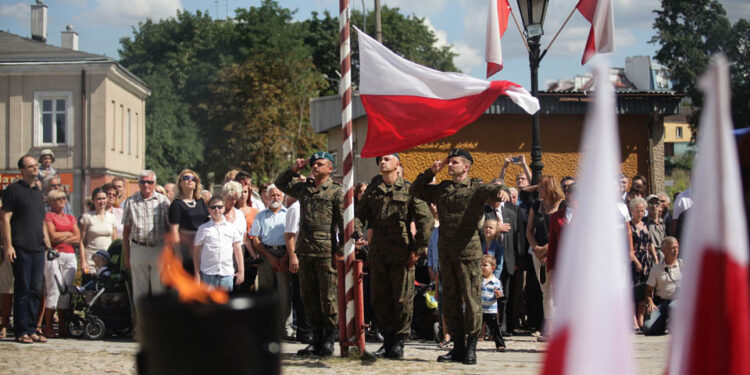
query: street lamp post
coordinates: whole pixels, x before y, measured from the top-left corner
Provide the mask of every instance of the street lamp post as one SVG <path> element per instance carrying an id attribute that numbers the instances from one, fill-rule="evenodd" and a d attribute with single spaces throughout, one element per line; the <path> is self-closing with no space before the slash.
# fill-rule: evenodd
<path id="1" fill-rule="evenodd" d="M 521 14 L 525 31 L 524 35 L 526 39 L 529 50 L 529 62 L 531 74 L 531 94 L 538 99 L 538 68 L 543 55 L 540 51 L 540 39 L 543 34 L 543 25 L 549 0 L 517 0 L 519 11 Z M 540 141 L 540 111 L 537 111 L 532 117 L 532 143 L 530 168 L 532 172 L 532 184 L 537 184 L 542 174 L 543 167 L 541 146 Z"/>

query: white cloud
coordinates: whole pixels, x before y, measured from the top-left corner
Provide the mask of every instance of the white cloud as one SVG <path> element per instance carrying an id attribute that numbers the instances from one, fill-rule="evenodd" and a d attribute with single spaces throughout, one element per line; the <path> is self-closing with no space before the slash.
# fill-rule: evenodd
<path id="1" fill-rule="evenodd" d="M 80 6 L 85 6 L 87 2 L 85 1 L 87 0 L 59 0 L 63 3 L 75 5 Z"/>
<path id="2" fill-rule="evenodd" d="M 122 25 L 132 25 L 150 18 L 155 20 L 176 16 L 176 11 L 182 9 L 181 0 L 130 0 L 124 1 L 96 0 L 96 5 L 94 9 L 84 13 L 75 19 L 81 19 L 93 24 Z"/>
<path id="3" fill-rule="evenodd" d="M 4 4 L 0 7 L 0 17 L 8 17 L 13 19 L 20 23 L 26 23 L 30 22 L 30 8 L 29 4 L 20 2 L 19 3 L 11 4 L 12 5 Z"/>
<path id="4" fill-rule="evenodd" d="M 424 24 L 436 35 L 437 39 L 435 46 L 440 47 L 447 46 L 451 46 L 453 51 L 458 54 L 454 59 L 455 64 L 463 73 L 470 74 L 473 69 L 483 64 L 484 60 L 477 50 L 462 41 L 458 41 L 454 43 L 449 43 L 447 37 L 447 32 L 443 30 L 439 30 L 434 27 L 428 17 L 424 17 Z"/>

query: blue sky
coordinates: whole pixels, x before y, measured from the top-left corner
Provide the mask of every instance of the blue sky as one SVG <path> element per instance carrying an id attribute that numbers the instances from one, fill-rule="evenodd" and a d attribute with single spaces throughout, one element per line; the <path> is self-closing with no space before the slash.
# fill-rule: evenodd
<path id="1" fill-rule="evenodd" d="M 48 0 L 48 43 L 60 46 L 60 32 L 70 23 L 80 35 L 80 50 L 118 58 L 119 38 L 132 35 L 132 26 L 147 18 L 157 19 L 173 16 L 177 9 L 206 11 L 221 18 L 232 15 L 235 8 L 259 5 L 259 0 Z M 438 34 L 440 44 L 451 45 L 459 55 L 454 61 L 463 72 L 484 79 L 484 34 L 488 0 L 381 0 L 381 4 L 401 8 L 403 12 L 425 18 L 425 22 Z M 659 7 L 660 0 L 614 0 L 616 37 L 616 52 L 602 56 L 613 66 L 624 66 L 625 56 L 653 55 L 657 46 L 647 43 L 654 33 L 651 26 L 654 18 L 653 9 Z M 590 25 L 576 12 L 542 62 L 540 68 L 540 89 L 544 89 L 546 80 L 571 77 L 588 72 L 588 67 L 579 65 Z M 492 78 L 510 80 L 529 88 L 528 56 L 512 19 L 503 41 L 504 70 Z M 0 29 L 28 37 L 30 33 L 29 20 L 29 6 L 34 0 L 0 0 Z M 578 0 L 552 0 L 546 17 L 542 47 L 546 46 L 575 5 Z M 297 10 L 296 19 L 307 19 L 312 11 L 338 13 L 338 0 L 278 0 L 282 6 Z M 721 0 L 733 22 L 740 18 L 750 18 L 750 0 Z M 362 11 L 363 0 L 351 0 L 352 8 Z M 364 0 L 368 12 L 372 10 L 374 0 Z M 511 6 L 517 10 L 516 0 L 510 0 Z"/>

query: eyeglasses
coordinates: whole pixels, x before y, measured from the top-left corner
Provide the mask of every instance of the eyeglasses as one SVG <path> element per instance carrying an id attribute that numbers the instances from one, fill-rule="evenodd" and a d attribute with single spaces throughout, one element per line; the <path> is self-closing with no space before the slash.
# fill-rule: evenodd
<path id="1" fill-rule="evenodd" d="M 185 175 L 180 179 L 183 181 L 190 181 L 197 182 L 197 178 L 193 176 L 189 175 Z"/>
<path id="2" fill-rule="evenodd" d="M 155 183 L 155 181 L 143 180 L 139 180 L 139 184 L 152 185 L 156 184 Z"/>
<path id="3" fill-rule="evenodd" d="M 659 200 L 659 202 L 663 203 L 667 203 L 667 201 L 665 200 Z"/>
<path id="4" fill-rule="evenodd" d="M 61 201 L 59 200 L 66 201 L 67 199 L 66 197 L 63 197 L 55 199 L 55 201 Z"/>
<path id="5" fill-rule="evenodd" d="M 108 196 L 116 197 L 117 195 L 117 194 L 113 192 L 109 192 L 105 194 Z"/>
<path id="6" fill-rule="evenodd" d="M 210 209 L 213 210 L 219 210 L 224 209 L 225 206 L 223 205 L 214 205 L 210 206 Z"/>
<path id="7" fill-rule="evenodd" d="M 52 188 L 58 188 L 62 186 L 61 184 L 50 184 L 49 186 Z"/>

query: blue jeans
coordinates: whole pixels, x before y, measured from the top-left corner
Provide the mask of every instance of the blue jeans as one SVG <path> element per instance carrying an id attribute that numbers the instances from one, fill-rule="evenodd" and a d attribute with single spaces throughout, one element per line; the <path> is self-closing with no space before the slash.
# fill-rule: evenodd
<path id="1" fill-rule="evenodd" d="M 15 247 L 16 259 L 12 264 L 14 277 L 14 324 L 17 338 L 22 335 L 35 333 L 35 326 L 41 303 L 41 294 L 43 286 L 43 281 L 45 261 L 45 251 L 30 251 L 17 247 Z"/>
<path id="2" fill-rule="evenodd" d="M 227 276 L 217 275 L 208 275 L 201 271 L 200 273 L 202 281 L 207 284 L 214 287 L 220 287 L 230 292 L 233 290 L 233 282 L 234 276 L 232 275 Z"/>
<path id="3" fill-rule="evenodd" d="M 651 313 L 648 319 L 644 322 L 643 329 L 646 335 L 661 335 L 665 334 L 667 326 L 667 322 L 669 318 L 671 305 L 672 301 L 670 300 L 662 299 L 658 297 L 654 297 L 654 302 L 658 309 L 658 310 Z"/>

